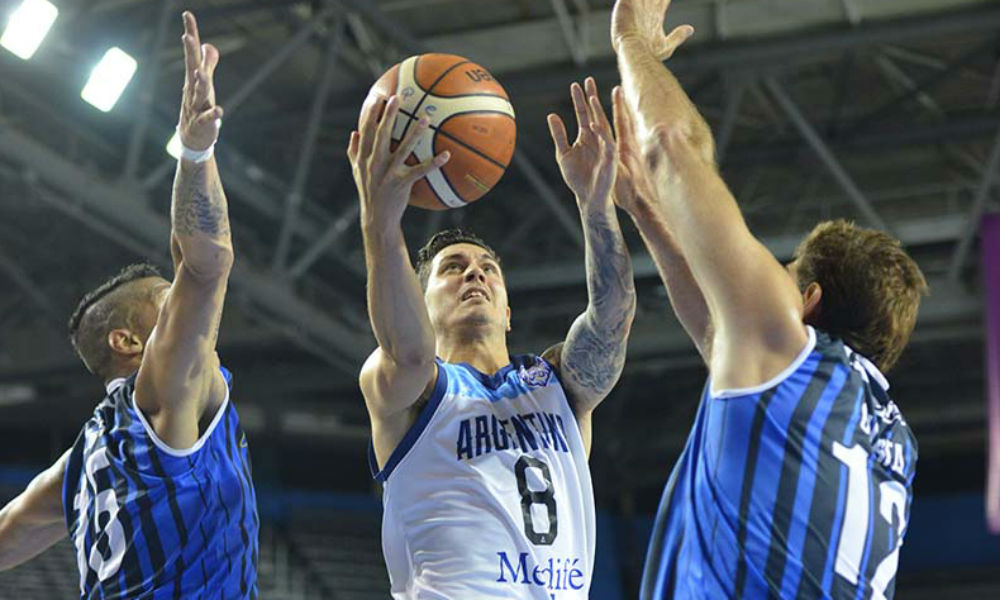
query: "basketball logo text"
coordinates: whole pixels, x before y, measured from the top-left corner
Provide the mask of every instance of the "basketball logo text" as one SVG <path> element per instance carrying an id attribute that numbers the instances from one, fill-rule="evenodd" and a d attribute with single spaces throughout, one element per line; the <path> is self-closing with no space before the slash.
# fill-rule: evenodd
<path id="1" fill-rule="evenodd" d="M 467 77 L 474 82 L 492 81 L 494 80 L 492 76 L 489 72 L 484 69 L 480 68 L 476 68 L 465 71 Z"/>

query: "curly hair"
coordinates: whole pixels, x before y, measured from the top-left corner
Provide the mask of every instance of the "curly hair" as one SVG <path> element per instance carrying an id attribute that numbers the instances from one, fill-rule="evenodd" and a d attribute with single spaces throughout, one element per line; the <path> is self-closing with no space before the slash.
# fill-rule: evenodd
<path id="1" fill-rule="evenodd" d="M 831 335 L 840 338 L 856 351 L 870 359 L 883 371 L 887 371 L 896 363 L 908 342 L 914 328 L 921 298 L 928 293 L 928 285 L 918 265 L 905 251 L 898 240 L 883 232 L 862 228 L 843 219 L 818 224 L 796 250 L 798 287 L 803 291 L 811 282 L 818 282 L 822 290 L 820 314 L 813 325 Z"/>
<path id="2" fill-rule="evenodd" d="M 148 296 L 130 284 L 139 280 L 150 278 L 163 278 L 160 272 L 155 266 L 145 263 L 128 265 L 116 275 L 85 295 L 80 301 L 69 320 L 68 327 L 70 340 L 76 352 L 90 372 L 105 379 L 109 378 L 112 354 L 107 342 L 107 333 L 114 329 L 132 326 L 133 310 L 140 302 L 149 300 Z"/>

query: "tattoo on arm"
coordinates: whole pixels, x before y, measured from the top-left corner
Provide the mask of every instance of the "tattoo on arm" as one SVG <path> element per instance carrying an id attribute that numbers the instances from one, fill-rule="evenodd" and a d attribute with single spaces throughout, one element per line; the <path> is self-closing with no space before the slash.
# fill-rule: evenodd
<path id="1" fill-rule="evenodd" d="M 562 375 L 574 383 L 578 392 L 585 397 L 576 400 L 595 404 L 604 398 L 617 381 L 624 367 L 628 334 L 634 314 L 636 299 L 630 256 L 612 208 L 610 214 L 592 215 L 585 219 L 587 230 L 586 266 L 589 303 L 587 310 L 572 325 L 562 352 Z"/>
<path id="2" fill-rule="evenodd" d="M 173 225 L 176 232 L 182 235 L 189 235 L 200 233 L 215 237 L 229 236 L 230 230 L 226 201 L 219 177 L 206 170 L 206 163 L 179 166 L 174 186 L 173 215 Z"/>

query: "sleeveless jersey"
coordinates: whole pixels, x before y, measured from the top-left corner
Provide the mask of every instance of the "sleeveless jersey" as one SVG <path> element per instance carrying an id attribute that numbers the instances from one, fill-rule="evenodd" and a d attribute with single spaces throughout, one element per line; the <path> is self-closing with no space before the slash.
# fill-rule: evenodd
<path id="1" fill-rule="evenodd" d="M 874 365 L 838 340 L 809 328 L 808 346 L 784 372 L 771 381 L 751 389 L 723 391 L 713 396 L 710 380 L 706 386 L 692 432 L 664 491 L 649 547 L 640 599 L 792 599 L 881 600 L 893 598 L 898 557 L 908 519 L 917 452 L 916 439 L 887 393 L 888 383 Z"/>
<path id="2" fill-rule="evenodd" d="M 84 426 L 72 449 L 63 484 L 63 498 L 70 538 L 75 547 L 80 577 L 81 599 L 141 598 L 154 600 L 200 598 L 238 599 L 257 598 L 258 517 L 245 435 L 229 395 L 231 375 L 223 368 L 228 393 L 208 428 L 192 448 L 181 451 L 171 449 L 158 438 L 143 414 L 134 406 L 135 375 L 109 383 L 107 395 Z"/>
<path id="3" fill-rule="evenodd" d="M 541 357 L 519 356 L 494 375 L 486 375 L 465 364 L 437 363 L 438 373 L 432 396 L 380 473 L 371 450 L 370 461 L 375 478 L 384 484 L 382 541 L 394 599 L 401 600 L 509 599 L 586 600 L 591 582 L 595 545 L 595 513 L 591 480 L 579 427 L 554 368 Z"/>

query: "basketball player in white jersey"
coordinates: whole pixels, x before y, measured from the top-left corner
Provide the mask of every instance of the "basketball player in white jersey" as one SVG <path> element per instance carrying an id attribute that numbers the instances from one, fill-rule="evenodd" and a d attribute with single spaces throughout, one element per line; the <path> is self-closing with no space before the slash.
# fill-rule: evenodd
<path id="1" fill-rule="evenodd" d="M 403 163 L 429 124 L 422 120 L 394 152 L 390 151 L 391 128 L 399 111 L 398 98 L 369 100 L 363 109 L 359 132 L 352 133 L 348 152 L 361 201 L 361 218 L 368 277 L 368 308 L 378 345 L 361 370 L 360 384 L 372 422 L 372 470 L 384 485 L 383 546 L 394 598 L 401 600 L 519 598 L 545 600 L 586 599 L 591 582 L 595 545 L 594 501 L 588 465 L 592 412 L 611 390 L 621 374 L 635 303 L 631 266 L 610 194 L 616 171 L 615 143 L 591 81 L 589 98 L 576 83 L 571 90 L 580 133 L 571 145 L 561 119 L 551 114 L 549 123 L 561 172 L 576 198 L 584 226 L 589 303 L 561 343 L 539 356 L 509 356 L 506 341 L 512 320 L 499 257 L 480 238 L 455 230 L 437 234 L 420 253 L 417 269 L 411 264 L 400 223 L 414 182 L 447 161 L 446 153 L 414 167 Z"/>

